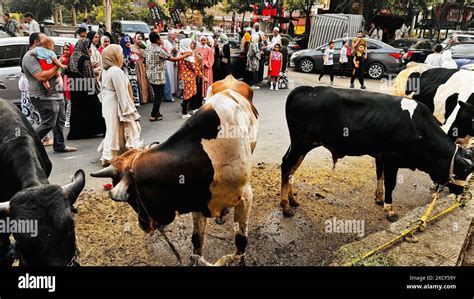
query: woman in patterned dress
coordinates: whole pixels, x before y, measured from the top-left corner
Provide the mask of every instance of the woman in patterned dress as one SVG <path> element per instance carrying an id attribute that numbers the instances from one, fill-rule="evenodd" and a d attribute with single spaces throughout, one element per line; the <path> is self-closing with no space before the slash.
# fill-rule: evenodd
<path id="1" fill-rule="evenodd" d="M 196 65 L 196 58 L 192 55 L 178 62 L 178 76 L 179 80 L 183 81 L 184 85 L 183 95 L 182 110 L 182 119 L 186 119 L 192 116 L 188 112 L 188 108 L 190 100 L 193 96 L 197 94 L 197 87 L 196 78 L 199 77 L 203 79 L 204 81 L 208 81 L 203 74 Z M 179 45 L 180 49 L 180 56 L 190 52 L 193 52 L 192 48 L 194 43 L 191 39 L 187 38 L 182 40 L 181 40 Z"/>

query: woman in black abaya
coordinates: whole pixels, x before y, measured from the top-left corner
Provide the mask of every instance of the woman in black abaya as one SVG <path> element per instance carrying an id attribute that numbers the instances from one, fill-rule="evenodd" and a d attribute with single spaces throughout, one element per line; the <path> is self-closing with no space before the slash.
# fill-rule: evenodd
<path id="1" fill-rule="evenodd" d="M 90 40 L 83 38 L 76 43 L 74 52 L 71 57 L 68 66 L 67 72 L 70 79 L 71 91 L 71 107 L 70 130 L 67 139 L 69 140 L 93 138 L 101 134 L 105 134 L 105 122 L 102 116 L 101 104 L 97 95 L 97 79 L 94 74 L 94 66 L 91 61 L 89 49 L 90 47 Z"/>

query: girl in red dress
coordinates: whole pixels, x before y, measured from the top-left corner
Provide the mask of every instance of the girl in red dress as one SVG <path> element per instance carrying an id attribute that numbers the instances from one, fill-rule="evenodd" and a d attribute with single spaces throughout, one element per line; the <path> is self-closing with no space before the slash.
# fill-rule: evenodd
<path id="1" fill-rule="evenodd" d="M 273 51 L 271 52 L 269 60 L 269 64 L 268 75 L 270 79 L 270 90 L 274 90 L 272 89 L 278 90 L 278 82 L 281 69 L 282 65 L 282 53 L 280 52 L 280 48 L 281 48 L 280 44 L 276 44 L 274 47 Z"/>

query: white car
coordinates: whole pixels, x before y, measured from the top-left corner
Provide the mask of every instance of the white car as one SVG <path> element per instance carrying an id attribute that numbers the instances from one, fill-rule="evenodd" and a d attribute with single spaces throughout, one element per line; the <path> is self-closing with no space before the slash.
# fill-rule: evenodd
<path id="1" fill-rule="evenodd" d="M 18 81 L 21 76 L 21 60 L 29 48 L 29 37 L 9 37 L 0 39 L 0 81 L 2 81 L 7 89 L 0 90 L 0 98 L 1 98 L 11 101 L 16 104 L 20 104 L 21 97 L 18 85 Z M 52 37 L 55 43 L 55 51 L 58 56 L 62 54 L 64 44 L 68 43 L 75 44 L 78 40 L 74 38 L 56 37 Z"/>

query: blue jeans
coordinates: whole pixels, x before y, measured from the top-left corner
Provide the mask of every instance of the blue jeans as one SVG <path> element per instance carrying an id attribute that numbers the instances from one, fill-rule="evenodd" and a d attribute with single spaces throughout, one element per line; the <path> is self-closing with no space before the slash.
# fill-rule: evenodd
<path id="1" fill-rule="evenodd" d="M 171 88 L 171 83 L 168 71 L 165 70 L 165 76 L 166 82 L 164 88 L 164 100 L 167 101 L 171 101 L 173 98 Z"/>

